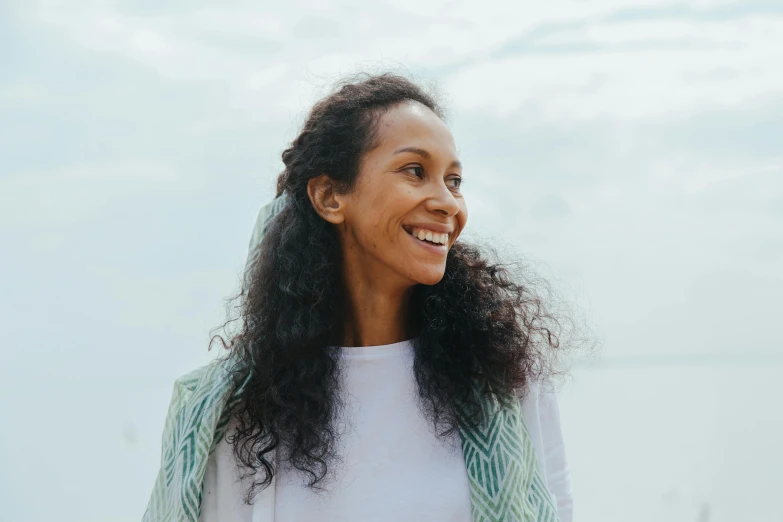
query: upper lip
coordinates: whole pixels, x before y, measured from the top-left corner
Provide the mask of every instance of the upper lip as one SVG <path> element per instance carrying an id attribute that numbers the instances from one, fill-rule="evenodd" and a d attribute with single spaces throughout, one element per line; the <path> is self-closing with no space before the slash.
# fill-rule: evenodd
<path id="1" fill-rule="evenodd" d="M 447 233 L 450 237 L 453 232 L 453 228 L 448 225 L 436 223 L 409 223 L 402 226 L 410 234 L 414 228 L 430 230 L 437 233 Z"/>

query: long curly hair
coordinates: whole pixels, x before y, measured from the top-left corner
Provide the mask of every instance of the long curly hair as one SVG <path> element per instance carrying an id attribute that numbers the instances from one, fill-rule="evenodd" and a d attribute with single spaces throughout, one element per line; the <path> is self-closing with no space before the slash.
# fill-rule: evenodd
<path id="1" fill-rule="evenodd" d="M 258 489 L 268 487 L 277 469 L 269 454 L 277 448 L 279 460 L 306 474 L 312 489 L 320 489 L 336 457 L 336 418 L 342 410 L 339 364 L 333 352 L 343 342 L 346 297 L 341 274 L 342 253 L 335 228 L 315 213 L 307 194 L 307 180 L 326 172 L 341 191 L 351 191 L 357 179 L 361 157 L 379 143 L 378 120 L 389 108 L 409 100 L 421 103 L 443 119 L 443 112 L 432 95 L 403 76 L 387 73 L 346 79 L 312 108 L 299 135 L 281 155 L 285 168 L 277 180 L 277 194 L 287 193 L 285 205 L 271 222 L 249 273 L 249 284 L 241 293 L 241 329 L 228 343 L 219 335 L 215 335 L 239 362 L 232 368 L 233 392 L 240 396 L 231 414 L 236 417 L 236 430 L 229 438 L 236 459 L 247 471 L 243 478 L 260 473 L 244 498 L 249 505 Z M 559 323 L 531 282 L 519 279 L 507 266 L 489 261 L 480 249 L 459 239 L 448 252 L 444 278 L 435 285 L 417 285 L 412 294 L 411 319 L 416 335 L 414 342 L 414 370 L 421 406 L 440 436 L 447 436 L 462 426 L 473 428 L 484 421 L 475 388 L 500 401 L 523 394 L 527 380 L 553 370 L 553 355 L 560 349 Z"/>

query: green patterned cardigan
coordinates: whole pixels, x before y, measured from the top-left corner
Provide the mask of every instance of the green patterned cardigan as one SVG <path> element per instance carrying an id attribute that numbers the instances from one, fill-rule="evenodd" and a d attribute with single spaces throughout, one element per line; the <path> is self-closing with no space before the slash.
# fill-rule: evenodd
<path id="1" fill-rule="evenodd" d="M 201 367 L 176 380 L 162 435 L 161 465 L 142 522 L 198 522 L 205 474 L 209 457 L 225 434 L 241 389 L 234 396 L 230 396 L 230 375 L 228 370 L 235 362 L 230 356 Z M 483 398 L 482 407 L 488 421 L 476 430 L 460 429 L 461 444 L 469 482 L 473 522 L 559 522 L 558 514 L 522 415 L 519 400 L 511 400 L 506 404 Z M 279 197 L 262 208 L 253 234 L 248 262 L 249 266 L 271 218 L 282 208 L 284 197 Z M 253 522 L 274 522 L 274 484 L 270 485 L 254 499 L 254 512 L 262 513 L 262 518 Z"/>

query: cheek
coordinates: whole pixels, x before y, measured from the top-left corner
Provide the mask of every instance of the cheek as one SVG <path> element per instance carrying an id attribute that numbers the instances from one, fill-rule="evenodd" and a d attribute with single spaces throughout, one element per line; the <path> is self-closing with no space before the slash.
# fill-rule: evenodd
<path id="1" fill-rule="evenodd" d="M 410 190 L 393 187 L 388 187 L 386 194 L 378 200 L 377 204 L 366 209 L 366 215 L 373 216 L 368 222 L 368 233 L 373 234 L 379 243 L 382 237 L 384 243 L 397 245 L 401 239 L 400 233 L 403 232 L 402 223 L 411 210 L 416 207 L 416 202 L 412 197 Z"/>
<path id="2" fill-rule="evenodd" d="M 374 183 L 367 184 L 363 188 L 361 196 L 352 209 L 352 218 L 357 236 L 366 249 L 376 252 L 384 252 L 384 256 L 392 254 L 391 250 L 398 250 L 403 239 L 399 233 L 403 232 L 402 223 L 411 210 L 417 206 L 416 193 L 408 186 L 377 178 Z"/>
<path id="3" fill-rule="evenodd" d="M 460 206 L 460 210 L 457 216 L 457 221 L 460 232 L 464 229 L 467 223 L 468 217 L 468 211 L 466 206 L 463 201 Z"/>
<path id="4" fill-rule="evenodd" d="M 396 248 L 398 239 L 394 233 L 394 227 L 395 223 L 391 216 L 374 212 L 375 218 L 366 221 L 362 231 L 364 242 L 367 248 L 371 249 L 378 252 L 387 250 L 391 248 Z M 368 214 L 372 211 L 368 210 Z"/>

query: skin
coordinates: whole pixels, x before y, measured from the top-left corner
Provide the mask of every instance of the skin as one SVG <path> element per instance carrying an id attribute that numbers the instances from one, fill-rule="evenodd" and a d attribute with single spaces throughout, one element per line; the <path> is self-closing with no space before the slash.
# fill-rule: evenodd
<path id="1" fill-rule="evenodd" d="M 379 124 L 380 144 L 362 158 L 356 188 L 348 194 L 339 194 L 325 173 L 308 182 L 308 194 L 316 212 L 337 228 L 343 252 L 343 269 L 348 299 L 348 322 L 343 346 L 370 346 L 396 343 L 413 337 L 407 318 L 413 288 L 418 284 L 435 285 L 444 276 L 447 254 L 467 223 L 467 208 L 460 189 L 462 173 L 453 136 L 441 119 L 427 107 L 415 102 L 406 102 L 389 109 L 382 117 Z M 437 253 L 423 247 L 405 230 L 413 223 L 446 225 L 450 230 L 447 246 Z M 399 151 L 414 147 L 417 151 Z"/>

